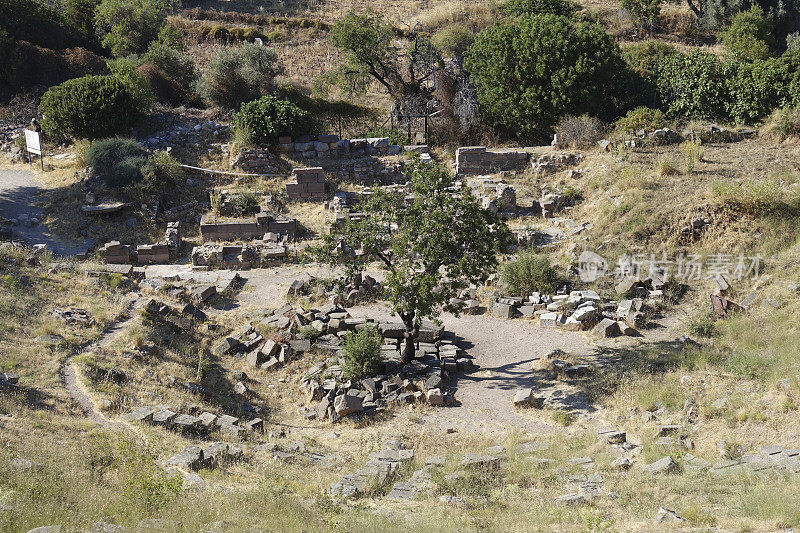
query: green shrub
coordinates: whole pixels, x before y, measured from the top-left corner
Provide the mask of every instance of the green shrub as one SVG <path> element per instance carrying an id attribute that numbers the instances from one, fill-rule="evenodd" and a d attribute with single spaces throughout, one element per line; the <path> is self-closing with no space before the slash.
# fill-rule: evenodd
<path id="1" fill-rule="evenodd" d="M 645 107 L 639 107 L 629 111 L 622 117 L 617 120 L 614 125 L 617 132 L 635 132 L 641 130 L 652 131 L 664 127 L 666 120 L 664 113 L 658 109 L 653 109 Z"/>
<path id="2" fill-rule="evenodd" d="M 578 6 L 569 0 L 508 0 L 502 6 L 502 11 L 507 14 L 515 17 L 527 15 L 545 14 L 549 14 L 569 17 L 577 10 Z"/>
<path id="3" fill-rule="evenodd" d="M 669 115 L 711 120 L 726 116 L 725 105 L 729 98 L 726 82 L 726 70 L 718 57 L 706 52 L 694 51 L 687 54 L 675 54 L 667 56 L 659 63 L 656 74 L 658 90 Z"/>
<path id="4" fill-rule="evenodd" d="M 53 135 L 92 139 L 110 136 L 126 130 L 140 117 L 144 109 L 124 83 L 114 76 L 88 76 L 70 80 L 49 89 L 43 96 L 39 108 L 44 118 L 42 125 L 45 132 Z"/>
<path id="5" fill-rule="evenodd" d="M 690 334 L 697 337 L 708 338 L 712 337 L 716 332 L 715 324 L 716 322 L 716 317 L 713 313 L 709 312 L 695 317 L 691 319 L 688 325 L 688 329 Z"/>
<path id="6" fill-rule="evenodd" d="M 454 56 L 462 54 L 470 45 L 474 37 L 473 33 L 467 28 L 459 24 L 450 24 L 436 31 L 432 37 L 432 43 L 440 52 Z"/>
<path id="7" fill-rule="evenodd" d="M 174 11 L 180 4 L 179 0 L 102 0 L 97 7 L 95 20 L 102 45 L 118 57 L 123 57 L 133 53 L 144 53 L 151 42 L 157 39 L 168 14 Z"/>
<path id="8" fill-rule="evenodd" d="M 252 193 L 239 193 L 232 200 L 232 207 L 237 216 L 245 216 L 252 215 L 258 212 L 260 207 L 260 200 L 258 196 Z"/>
<path id="9" fill-rule="evenodd" d="M 93 142 L 86 152 L 85 158 L 87 165 L 93 168 L 95 173 L 101 177 L 110 186 L 117 187 L 140 182 L 143 178 L 142 168 L 147 164 L 147 153 L 135 140 L 123 138 L 109 138 Z"/>
<path id="10" fill-rule="evenodd" d="M 23 40 L 39 46 L 59 50 L 75 44 L 75 36 L 66 25 L 60 12 L 43 1 L 33 0 L 0 0 L 0 29 L 6 32 L 14 41 Z"/>
<path id="11" fill-rule="evenodd" d="M 87 165 L 93 168 L 95 172 L 101 175 L 107 173 L 117 164 L 124 159 L 132 157 L 142 157 L 146 156 L 146 152 L 136 140 L 128 138 L 115 137 L 92 142 L 86 152 L 84 157 Z"/>
<path id="12" fill-rule="evenodd" d="M 779 52 L 784 50 L 787 36 L 800 30 L 800 17 L 797 0 L 703 0 L 701 13 L 697 20 L 697 25 L 704 30 L 715 31 L 734 18 L 739 13 L 747 10 L 754 6 L 759 7 L 771 22 L 773 28 L 771 43 L 774 51 Z"/>
<path id="13" fill-rule="evenodd" d="M 79 35 L 84 45 L 89 48 L 96 48 L 97 38 L 95 23 L 95 11 L 101 0 L 62 0 L 61 5 L 63 19 L 69 27 Z"/>
<path id="14" fill-rule="evenodd" d="M 242 138 L 247 144 L 268 145 L 277 143 L 278 137 L 285 135 L 295 137 L 309 133 L 311 129 L 311 120 L 309 114 L 289 101 L 279 99 L 272 96 L 265 96 L 257 100 L 243 104 L 240 109 L 233 117 L 232 124 L 235 131 L 239 133 L 236 138 Z"/>
<path id="15" fill-rule="evenodd" d="M 166 188 L 176 186 L 185 173 L 179 162 L 167 152 L 162 151 L 156 153 L 150 157 L 146 164 L 142 168 L 142 176 L 143 174 L 142 186 L 145 191 L 152 191 L 163 190 Z"/>
<path id="16" fill-rule="evenodd" d="M 764 59 L 769 56 L 769 47 L 768 43 L 771 39 L 772 23 L 765 15 L 762 9 L 757 5 L 753 5 L 750 10 L 737 13 L 733 18 L 730 25 L 720 33 L 720 39 L 730 53 L 737 58 L 750 61 Z"/>
<path id="17" fill-rule="evenodd" d="M 381 363 L 380 350 L 382 339 L 376 327 L 366 327 L 359 331 L 348 334 L 343 340 L 344 363 L 342 367 L 346 379 L 357 379 L 375 374 L 379 371 Z"/>
<path id="18" fill-rule="evenodd" d="M 630 14 L 636 23 L 648 28 L 653 28 L 657 26 L 661 8 L 661 0 L 621 0 L 621 7 Z"/>
<path id="19" fill-rule="evenodd" d="M 529 252 L 519 255 L 516 259 L 505 264 L 502 273 L 502 280 L 507 286 L 512 295 L 527 296 L 535 292 L 549 293 L 555 291 L 558 281 L 557 272 L 551 265 L 548 256 Z"/>
<path id="20" fill-rule="evenodd" d="M 622 55 L 631 70 L 645 77 L 649 77 L 653 75 L 659 63 L 667 56 L 678 53 L 674 46 L 662 41 L 649 40 L 638 43 L 628 45 L 622 48 Z"/>
<path id="21" fill-rule="evenodd" d="M 105 180 L 109 186 L 118 188 L 141 183 L 144 177 L 143 170 L 148 165 L 148 159 L 145 157 L 127 157 L 115 165 L 105 177 Z"/>
<path id="22" fill-rule="evenodd" d="M 215 54 L 201 80 L 200 89 L 202 96 L 215 105 L 226 108 L 235 108 L 244 102 L 248 102 L 267 94 L 271 88 L 275 77 L 279 72 L 276 52 L 269 48 L 252 44 L 245 44 L 239 47 L 223 47 Z"/>
<path id="23" fill-rule="evenodd" d="M 556 128 L 556 133 L 558 137 L 558 142 L 560 146 L 568 146 L 574 148 L 588 148 L 594 146 L 596 142 L 603 137 L 604 129 L 603 124 L 596 118 L 587 115 L 583 115 L 579 117 L 567 116 L 561 120 Z"/>
<path id="24" fill-rule="evenodd" d="M 800 109 L 794 108 L 788 108 L 784 109 L 778 109 L 773 112 L 766 123 L 762 131 L 764 136 L 774 138 L 776 138 L 781 141 L 791 137 L 796 138 L 800 138 Z"/>
<path id="25" fill-rule="evenodd" d="M 112 74 L 125 85 L 137 103 L 137 106 L 144 112 L 150 109 L 157 99 L 157 97 L 152 88 L 148 79 L 138 70 L 142 63 L 138 56 L 131 55 L 124 58 L 118 58 L 107 61 L 107 64 Z"/>
<path id="26" fill-rule="evenodd" d="M 785 81 L 779 60 L 770 58 L 765 60 L 750 62 L 733 61 L 726 66 L 726 87 L 729 99 L 725 102 L 726 115 L 735 121 L 743 123 L 751 123 L 770 114 L 779 103 L 780 97 L 785 88 Z"/>
<path id="27" fill-rule="evenodd" d="M 199 74 L 194 61 L 191 57 L 162 42 L 154 42 L 150 46 L 145 54 L 141 58 L 144 63 L 149 63 L 154 65 L 171 78 L 181 84 L 186 91 L 191 90 L 198 78 Z"/>
<path id="28" fill-rule="evenodd" d="M 616 103 L 614 91 L 621 79 L 628 76 L 619 48 L 610 36 L 598 25 L 584 22 L 576 23 L 565 17 L 553 15 L 524 16 L 510 23 L 497 24 L 478 34 L 467 52 L 465 66 L 476 88 L 478 99 L 489 122 L 503 134 L 525 140 L 545 141 L 549 136 L 552 128 L 563 115 L 590 113 L 601 118 L 608 118 L 615 113 Z"/>

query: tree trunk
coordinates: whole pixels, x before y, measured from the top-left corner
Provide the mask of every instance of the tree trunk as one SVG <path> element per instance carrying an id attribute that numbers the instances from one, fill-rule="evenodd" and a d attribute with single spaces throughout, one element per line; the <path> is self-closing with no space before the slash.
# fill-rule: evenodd
<path id="1" fill-rule="evenodd" d="M 414 320 L 415 316 L 415 312 L 414 311 L 407 313 L 399 313 L 405 327 L 404 339 L 405 340 L 402 352 L 402 363 L 409 363 L 414 358 L 415 352 L 414 343 L 419 333 L 419 328 L 415 326 Z"/>

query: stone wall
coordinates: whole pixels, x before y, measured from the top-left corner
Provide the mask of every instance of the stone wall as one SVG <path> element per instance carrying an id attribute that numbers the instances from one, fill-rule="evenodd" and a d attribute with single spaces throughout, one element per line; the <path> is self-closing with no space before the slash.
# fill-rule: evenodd
<path id="1" fill-rule="evenodd" d="M 472 175 L 489 174 L 504 171 L 517 171 L 522 170 L 527 166 L 530 156 L 529 152 L 523 149 L 504 149 L 488 150 L 483 146 L 476 146 L 472 147 L 459 147 L 456 152 L 456 175 Z"/>
<path id="2" fill-rule="evenodd" d="M 323 167 L 310 167 L 308 168 L 297 168 L 293 169 L 293 173 L 294 181 L 286 184 L 286 192 L 289 200 L 302 201 L 323 201 L 325 194 L 325 177 Z"/>
<path id="3" fill-rule="evenodd" d="M 214 215 L 208 213 L 202 217 L 200 224 L 201 237 L 204 242 L 210 242 L 262 239 L 266 233 L 273 233 L 293 238 L 297 230 L 297 220 L 261 212 L 255 218 L 245 218 L 227 221 L 218 221 Z"/>
<path id="4" fill-rule="evenodd" d="M 401 152 L 400 146 L 391 144 L 389 138 L 375 138 L 341 139 L 335 135 L 320 135 L 315 137 L 305 136 L 293 140 L 289 137 L 280 137 L 278 147 L 281 152 L 297 157 L 308 158 L 332 158 L 397 155 Z"/>

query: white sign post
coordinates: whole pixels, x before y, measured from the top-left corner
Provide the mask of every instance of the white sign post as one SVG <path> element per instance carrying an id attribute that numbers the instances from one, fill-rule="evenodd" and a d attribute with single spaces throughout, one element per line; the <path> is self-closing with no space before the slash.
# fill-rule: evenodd
<path id="1" fill-rule="evenodd" d="M 35 154 L 40 156 L 41 168 L 43 170 L 43 156 L 41 146 L 40 133 L 34 130 L 24 129 L 27 151 L 31 154 Z M 31 162 L 29 157 L 29 162 Z"/>

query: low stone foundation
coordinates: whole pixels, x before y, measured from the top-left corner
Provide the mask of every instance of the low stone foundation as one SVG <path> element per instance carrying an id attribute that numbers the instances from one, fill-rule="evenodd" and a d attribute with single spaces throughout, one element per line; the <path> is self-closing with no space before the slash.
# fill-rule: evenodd
<path id="1" fill-rule="evenodd" d="M 459 147 L 456 152 L 456 175 L 471 175 L 490 174 L 505 171 L 519 171 L 526 168 L 531 154 L 523 149 L 506 149 L 488 150 L 483 146 L 476 146 L 472 147 Z"/>
<path id="2" fill-rule="evenodd" d="M 297 221 L 294 219 L 262 212 L 254 217 L 228 221 L 218 221 L 213 214 L 207 214 L 202 217 L 200 223 L 200 231 L 203 242 L 249 240 L 263 238 L 266 233 L 272 233 L 293 238 L 297 231 Z"/>

